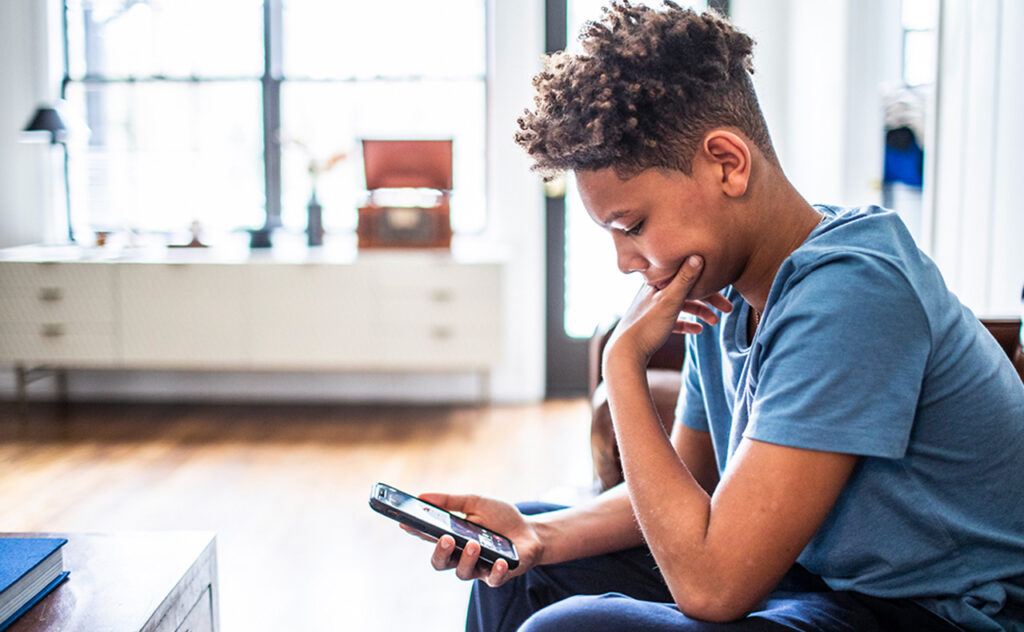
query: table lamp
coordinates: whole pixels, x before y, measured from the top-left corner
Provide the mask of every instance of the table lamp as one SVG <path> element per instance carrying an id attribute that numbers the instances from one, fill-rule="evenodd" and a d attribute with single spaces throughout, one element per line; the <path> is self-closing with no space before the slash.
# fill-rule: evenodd
<path id="1" fill-rule="evenodd" d="M 32 133 L 23 137 L 23 141 L 30 141 L 39 137 L 35 132 L 48 132 L 50 144 L 55 145 L 60 144 L 63 150 L 65 207 L 67 219 L 68 237 L 71 242 L 75 242 L 71 221 L 70 194 L 68 178 L 68 156 L 65 141 L 67 128 L 59 112 L 54 107 L 40 106 L 22 132 Z"/>

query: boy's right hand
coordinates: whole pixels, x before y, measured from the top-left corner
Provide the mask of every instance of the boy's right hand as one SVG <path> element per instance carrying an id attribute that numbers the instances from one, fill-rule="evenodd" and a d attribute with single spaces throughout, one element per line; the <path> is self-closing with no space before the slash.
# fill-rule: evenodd
<path id="1" fill-rule="evenodd" d="M 482 580 L 492 587 L 498 587 L 513 577 L 523 574 L 538 563 L 543 548 L 535 529 L 514 505 L 500 500 L 474 495 L 456 495 L 433 493 L 421 494 L 420 499 L 450 511 L 462 513 L 469 520 L 508 537 L 515 545 L 519 558 L 519 565 L 511 572 L 505 560 L 498 560 L 491 568 L 484 564 L 478 564 L 480 551 L 479 543 L 470 541 L 461 553 L 455 549 L 455 540 L 447 534 L 437 540 L 431 559 L 432 566 L 439 571 L 454 569 L 456 576 L 463 580 Z M 403 525 L 405 530 L 423 539 L 434 541 L 434 539 Z"/>

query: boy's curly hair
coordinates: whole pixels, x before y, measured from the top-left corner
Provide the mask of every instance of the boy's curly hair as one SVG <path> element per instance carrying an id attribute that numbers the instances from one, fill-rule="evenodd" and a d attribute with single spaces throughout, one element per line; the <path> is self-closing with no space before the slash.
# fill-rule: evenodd
<path id="1" fill-rule="evenodd" d="M 611 167 L 624 179 L 649 168 L 672 168 L 690 175 L 694 156 L 706 133 L 717 127 L 735 127 L 745 134 L 772 163 L 777 161 L 750 77 L 753 40 L 713 11 L 700 14 L 665 0 L 664 11 L 619 0 L 606 7 L 600 20 L 587 23 L 580 37 L 584 53 L 573 56 L 562 51 L 545 57 L 545 67 L 534 79 L 536 108 L 521 115 L 515 139 L 535 161 L 533 168 L 547 179 L 565 170 L 593 170 Z"/>

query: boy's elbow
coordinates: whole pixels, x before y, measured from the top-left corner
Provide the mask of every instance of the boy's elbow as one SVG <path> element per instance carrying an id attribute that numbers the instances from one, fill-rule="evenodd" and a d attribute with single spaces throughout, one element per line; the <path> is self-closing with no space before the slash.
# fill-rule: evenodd
<path id="1" fill-rule="evenodd" d="M 715 623 L 724 623 L 738 620 L 748 615 L 768 596 L 781 577 L 767 576 L 764 569 L 747 564 L 729 564 L 713 558 L 703 559 L 689 554 L 683 563 L 680 557 L 670 557 L 661 566 L 664 578 L 680 612 L 693 619 Z"/>
<path id="2" fill-rule="evenodd" d="M 682 613 L 691 618 L 712 623 L 724 623 L 734 621 L 748 615 L 756 603 L 750 603 L 749 598 L 726 591 L 707 590 L 702 588 L 689 592 L 681 599 L 676 599 L 676 605 Z"/>
<path id="3" fill-rule="evenodd" d="M 677 603 L 678 608 L 684 615 L 697 620 L 714 623 L 725 623 L 733 621 L 742 617 L 746 613 L 740 612 L 733 608 L 730 608 L 728 604 L 716 603 L 713 601 L 700 601 L 686 600 L 686 603 Z"/>

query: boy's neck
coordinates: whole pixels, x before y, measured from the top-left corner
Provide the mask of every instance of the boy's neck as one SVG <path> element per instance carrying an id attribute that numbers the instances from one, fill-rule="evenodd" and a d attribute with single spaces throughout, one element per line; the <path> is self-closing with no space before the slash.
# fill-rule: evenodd
<path id="1" fill-rule="evenodd" d="M 763 312 L 773 281 L 783 261 L 802 244 L 822 219 L 822 215 L 811 206 L 780 172 L 772 187 L 768 187 L 750 201 L 756 233 L 761 236 L 754 242 L 754 247 L 741 275 L 732 285 L 759 315 Z"/>

